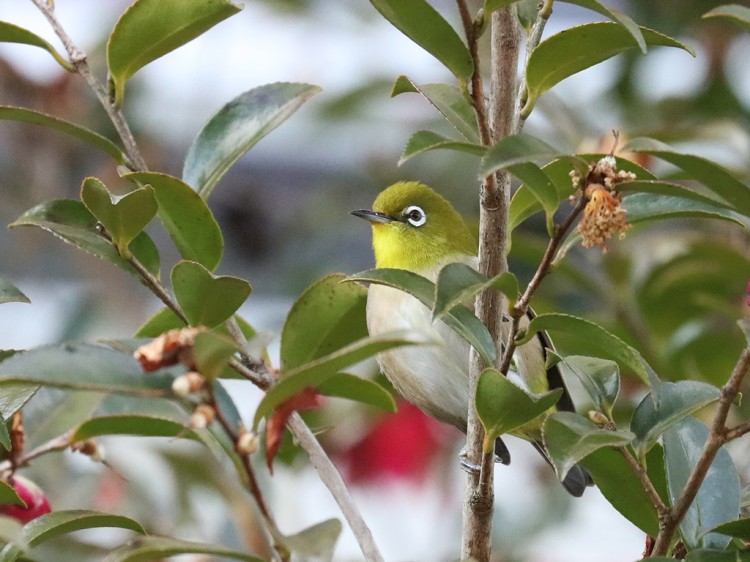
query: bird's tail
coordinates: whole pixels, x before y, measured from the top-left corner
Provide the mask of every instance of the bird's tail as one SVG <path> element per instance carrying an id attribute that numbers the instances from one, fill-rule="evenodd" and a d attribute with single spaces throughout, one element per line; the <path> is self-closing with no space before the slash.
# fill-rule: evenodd
<path id="1" fill-rule="evenodd" d="M 587 487 L 595 485 L 593 480 L 588 472 L 584 468 L 579 465 L 574 465 L 568 472 L 562 482 L 563 487 L 574 497 L 581 497 Z M 552 465 L 548 455 L 542 443 L 535 441 L 533 444 L 547 462 Z"/>

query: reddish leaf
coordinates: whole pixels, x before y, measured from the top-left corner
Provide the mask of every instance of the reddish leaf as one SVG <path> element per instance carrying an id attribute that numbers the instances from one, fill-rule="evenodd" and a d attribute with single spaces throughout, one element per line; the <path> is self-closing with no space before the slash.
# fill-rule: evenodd
<path id="1" fill-rule="evenodd" d="M 270 472 L 273 472 L 272 464 L 281 444 L 282 439 L 286 424 L 293 412 L 314 409 L 321 405 L 321 397 L 313 387 L 309 387 L 283 402 L 277 407 L 269 418 L 266 427 L 266 452 L 267 464 Z"/>

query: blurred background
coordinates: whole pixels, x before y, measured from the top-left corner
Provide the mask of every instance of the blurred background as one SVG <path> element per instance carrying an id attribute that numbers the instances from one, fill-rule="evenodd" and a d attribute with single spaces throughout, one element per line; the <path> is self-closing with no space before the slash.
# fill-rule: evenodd
<path id="1" fill-rule="evenodd" d="M 332 3 L 321 0 L 244 1 L 244 10 L 191 43 L 144 68 L 130 81 L 124 109 L 151 170 L 180 175 L 185 152 L 204 122 L 225 103 L 250 88 L 275 81 L 309 82 L 324 88 L 295 115 L 251 150 L 222 180 L 209 202 L 224 232 L 227 251 L 218 272 L 248 278 L 254 291 L 241 313 L 258 329 L 272 334 L 272 357 L 285 316 L 296 296 L 313 281 L 332 271 L 352 273 L 372 266 L 369 228 L 348 211 L 367 207 L 382 188 L 400 179 L 417 179 L 437 187 L 469 218 L 477 216 L 475 157 L 444 151 L 430 153 L 396 166 L 409 134 L 424 127 L 450 135 L 450 127 L 417 95 L 388 96 L 395 77 L 404 73 L 418 83 L 451 81 L 448 71 L 384 20 L 365 0 Z M 745 181 L 750 174 L 750 33 L 725 20 L 701 20 L 701 15 L 721 3 L 712 0 L 606 1 L 641 24 L 676 37 L 696 50 L 696 58 L 676 49 L 654 49 L 645 57 L 630 52 L 566 80 L 541 99 L 525 130 L 569 151 L 609 151 L 613 128 L 627 138 L 647 135 L 720 162 Z M 569 311 L 596 320 L 637 347 L 664 379 L 695 378 L 722 385 L 744 342 L 735 322 L 746 312 L 743 299 L 750 271 L 748 234 L 730 223 L 676 220 L 634 228 L 623 242 L 612 242 L 608 254 L 576 249 L 543 285 L 536 309 Z M 459 557 L 463 477 L 456 459 L 462 438 L 405 405 L 393 416 L 334 401 L 310 419 L 355 490 L 355 496 L 387 560 L 449 561 Z M 253 510 L 218 466 L 194 462 L 203 452 L 175 442 L 155 442 L 144 450 L 141 441 L 118 438 L 106 442 L 113 471 L 71 454 L 44 457 L 29 470 L 58 508 L 91 507 L 123 511 L 154 531 L 234 545 L 253 544 Z M 20 349 L 66 341 L 129 337 L 160 305 L 144 288 L 123 273 L 35 229 L 0 230 L 0 274 L 23 290 L 33 302 L 0 306 L 0 349 Z M 629 562 L 640 557 L 646 538 L 591 488 L 580 500 L 571 500 L 530 447 L 512 440 L 513 466 L 497 468 L 495 558 L 504 562 Z M 5 226 L 39 201 L 77 197 L 83 177 L 97 176 L 114 191 L 127 189 L 109 159 L 78 141 L 32 125 L 0 121 L 0 220 Z M 0 104 L 24 106 L 85 125 L 115 138 L 104 113 L 78 76 L 64 73 L 45 51 L 27 46 L 0 44 Z M 293 533 L 339 513 L 324 487 L 290 447 L 267 488 L 283 532 Z M 128 1 L 57 0 L 59 19 L 103 81 L 106 37 Z M 543 221 L 535 216 L 513 233 L 512 268 L 527 281 L 546 244 Z M 0 19 L 25 27 L 63 49 L 43 18 L 28 0 L 0 2 Z M 92 532 L 59 541 L 55 561 L 93 556 L 124 537 Z M 576 6 L 557 2 L 545 36 L 599 17 Z M 644 391 L 627 373 L 618 415 L 625 421 Z M 361 560 L 352 535 L 345 528 L 334 560 Z M 166 273 L 177 258 L 163 231 L 153 229 Z M 251 417 L 257 394 L 246 386 L 231 385 L 246 415 Z M 640 162 L 662 177 L 677 177 L 667 165 L 649 160 Z M 456 25 L 455 3 L 437 0 L 432 4 Z M 592 353 L 577 341 L 556 341 L 565 353 Z M 740 467 L 748 466 L 740 448 L 732 451 Z M 36 419 L 45 420 L 44 407 L 39 405 Z"/>

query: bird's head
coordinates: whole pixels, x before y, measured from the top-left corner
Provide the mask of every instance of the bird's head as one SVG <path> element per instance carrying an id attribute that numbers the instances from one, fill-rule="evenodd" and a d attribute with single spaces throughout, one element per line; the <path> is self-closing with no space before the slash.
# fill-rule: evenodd
<path id="1" fill-rule="evenodd" d="M 379 194 L 370 210 L 358 210 L 351 213 L 370 222 L 373 230 L 373 245 L 377 267 L 399 268 L 425 274 L 453 260 L 476 255 L 476 241 L 460 215 L 447 200 L 426 185 L 416 182 L 399 182 L 387 188 Z"/>

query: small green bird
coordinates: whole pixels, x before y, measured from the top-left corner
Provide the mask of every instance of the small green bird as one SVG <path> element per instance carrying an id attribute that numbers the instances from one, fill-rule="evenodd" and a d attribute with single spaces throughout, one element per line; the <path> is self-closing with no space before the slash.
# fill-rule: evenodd
<path id="1" fill-rule="evenodd" d="M 378 362 L 382 371 L 401 395 L 428 414 L 465 432 L 469 399 L 469 344 L 442 321 L 433 322 L 431 312 L 415 298 L 405 292 L 386 286 L 372 284 L 369 289 L 367 304 L 367 323 L 371 336 L 398 329 L 415 331 L 437 345 L 411 346 L 389 350 L 378 355 Z M 385 189 L 376 199 L 371 210 L 358 210 L 351 213 L 371 223 L 376 267 L 403 269 L 419 274 L 435 282 L 440 270 L 449 263 L 463 263 L 476 268 L 478 263 L 476 241 L 462 218 L 449 202 L 426 185 L 416 182 L 399 182 Z M 514 357 L 515 370 L 508 373 L 509 379 L 532 393 L 546 392 L 551 387 L 561 387 L 566 391 L 558 403 L 558 408 L 573 411 L 573 405 L 558 368 L 545 370 L 545 348 L 552 347 L 546 335 L 539 333 L 537 338 L 518 348 Z M 562 484 L 573 496 L 580 496 L 592 481 L 585 470 L 576 465 L 566 477 Z M 549 463 L 541 438 L 541 422 L 538 418 L 513 433 L 532 442 Z M 495 445 L 495 453 L 502 464 L 510 464 L 510 453 L 499 438 Z"/>

